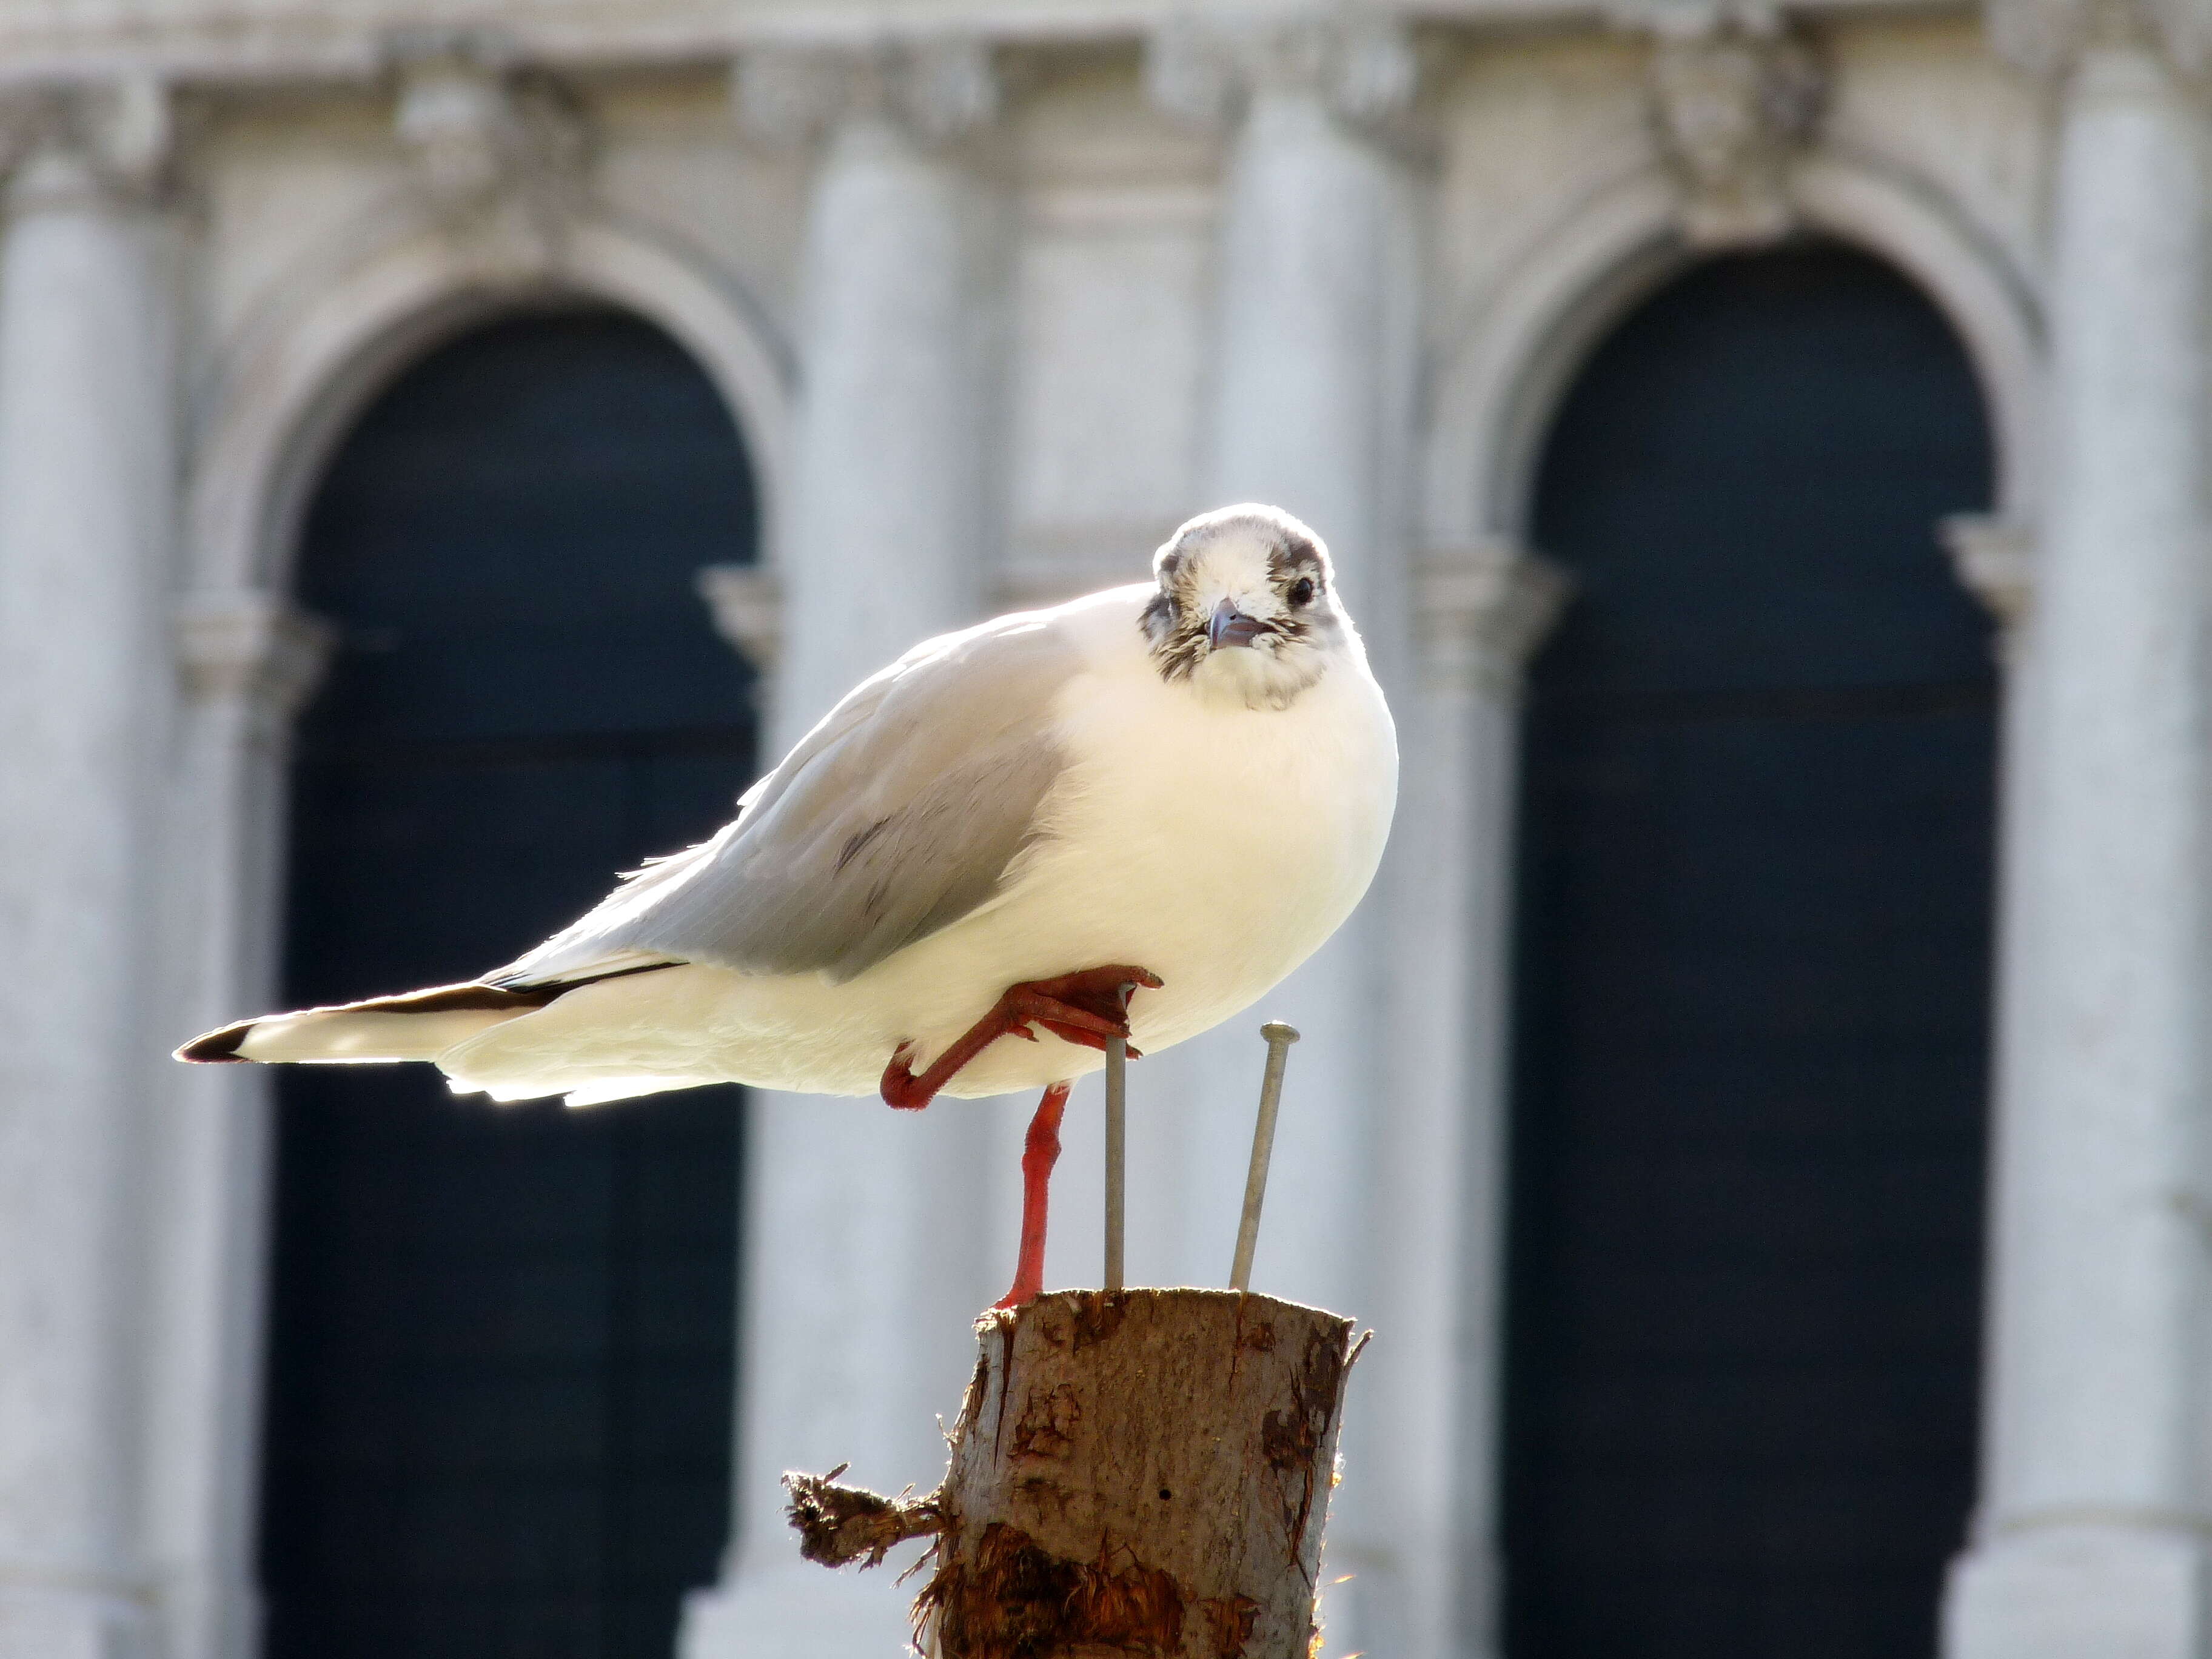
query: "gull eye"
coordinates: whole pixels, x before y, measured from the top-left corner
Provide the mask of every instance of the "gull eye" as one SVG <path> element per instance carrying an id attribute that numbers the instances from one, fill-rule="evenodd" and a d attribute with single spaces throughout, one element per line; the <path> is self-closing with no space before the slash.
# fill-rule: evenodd
<path id="1" fill-rule="evenodd" d="M 1288 599 L 1293 606 L 1303 606 L 1311 602 L 1315 595 L 1315 582 L 1310 578 L 1302 577 L 1289 589 Z"/>

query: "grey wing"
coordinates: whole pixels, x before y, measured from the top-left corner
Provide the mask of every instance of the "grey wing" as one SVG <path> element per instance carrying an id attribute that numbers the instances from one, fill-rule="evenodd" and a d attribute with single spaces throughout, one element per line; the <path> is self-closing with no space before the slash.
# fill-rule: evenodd
<path id="1" fill-rule="evenodd" d="M 520 984 L 596 976 L 673 961 L 703 962 L 763 974 L 818 970 L 842 981 L 988 902 L 1018 853 L 1039 835 L 1038 809 L 1066 763 L 1049 723 L 1054 695 L 1079 666 L 1079 653 L 1048 622 L 1011 617 L 927 643 L 850 693 L 741 803 L 740 817 L 710 841 L 645 867 L 578 922 L 492 977 L 495 983 Z"/>

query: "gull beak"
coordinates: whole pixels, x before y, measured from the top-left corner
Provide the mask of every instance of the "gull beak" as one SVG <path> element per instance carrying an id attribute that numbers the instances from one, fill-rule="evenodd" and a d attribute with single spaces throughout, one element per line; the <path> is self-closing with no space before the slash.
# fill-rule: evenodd
<path id="1" fill-rule="evenodd" d="M 1238 610 L 1232 599 L 1224 597 L 1218 604 L 1212 615 L 1208 628 L 1209 645 L 1217 651 L 1225 646 L 1249 647 L 1257 636 L 1270 630 L 1266 624 Z"/>

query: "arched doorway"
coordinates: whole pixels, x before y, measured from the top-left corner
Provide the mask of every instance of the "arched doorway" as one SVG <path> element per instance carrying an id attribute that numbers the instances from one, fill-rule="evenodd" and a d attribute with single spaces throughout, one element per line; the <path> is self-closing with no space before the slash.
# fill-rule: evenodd
<path id="1" fill-rule="evenodd" d="M 428 1067 L 311 1067 L 279 1073 L 279 1150 L 261 1547 L 270 1659 L 526 1656 L 659 1659 L 672 1651 L 681 1592 L 712 1579 L 727 1523 L 735 1320 L 738 1115 L 735 1090 L 698 1091 L 584 1112 L 453 1098 Z M 301 724 L 292 781 L 285 996 L 295 1006 L 467 976 L 508 959 L 605 891 L 614 872 L 702 836 L 727 817 L 753 764 L 750 675 L 714 632 L 691 583 L 699 566 L 752 558 L 756 516 L 749 464 L 729 415 L 701 370 L 665 336 L 623 313 L 582 307 L 512 318 L 471 331 L 416 363 L 375 400 L 336 454 L 305 520 L 299 597 L 342 631 L 331 675 Z"/>
<path id="2" fill-rule="evenodd" d="M 1991 902 L 1996 689 L 1989 623 L 1951 578 L 1935 535 L 1941 516 L 1986 505 L 1990 441 L 1971 367 L 1942 317 L 1888 266 L 1838 246 L 1814 244 L 1707 262 L 1650 297 L 1595 352 L 1559 413 L 1540 465 L 1534 540 L 1577 577 L 1578 596 L 1531 676 L 1524 739 L 1504 1472 L 1505 1637 L 1510 1659 L 1887 1659 L 1932 1652 L 1942 1564 L 1960 1544 L 1971 1493 L 1976 1410 Z"/>

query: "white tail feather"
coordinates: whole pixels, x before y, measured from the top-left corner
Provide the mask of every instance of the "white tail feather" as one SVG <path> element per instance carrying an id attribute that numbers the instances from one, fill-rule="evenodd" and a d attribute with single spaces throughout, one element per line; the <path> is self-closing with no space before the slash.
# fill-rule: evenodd
<path id="1" fill-rule="evenodd" d="M 317 1010 L 270 1017 L 255 1022 L 235 1049 L 239 1058 L 264 1062 L 378 1063 L 435 1060 L 451 1048 L 490 1027 L 534 1011 L 528 1007 L 507 1009 L 432 1010 L 408 1012 L 354 1008 Z"/>

